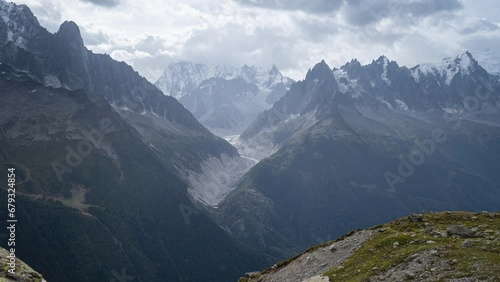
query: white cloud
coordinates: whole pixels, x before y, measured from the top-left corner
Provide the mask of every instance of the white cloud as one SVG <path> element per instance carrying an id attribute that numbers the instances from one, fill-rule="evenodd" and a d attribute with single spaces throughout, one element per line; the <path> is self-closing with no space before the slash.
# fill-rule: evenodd
<path id="1" fill-rule="evenodd" d="M 106 0 L 99 5 L 80 0 L 19 0 L 15 2 L 28 4 L 43 25 L 53 32 L 63 20 L 72 20 L 80 25 L 86 45 L 95 52 L 107 53 L 130 64 L 144 76 L 153 81 L 159 76 L 166 64 L 178 60 L 190 60 L 210 64 L 224 64 L 236 66 L 247 64 L 269 67 L 274 63 L 286 74 L 298 79 L 302 79 L 307 69 L 324 58 L 330 65 L 338 67 L 352 58 L 357 58 L 364 64 L 383 54 L 403 65 L 411 66 L 423 61 L 435 61 L 447 56 L 453 56 L 466 49 L 498 49 L 500 38 L 498 26 L 500 21 L 500 2 L 493 0 L 391 0 L 315 1 L 295 0 L 291 1 L 223 0 L 214 1 L 196 0 L 177 1 L 169 0 L 121 0 L 115 5 L 105 5 Z"/>

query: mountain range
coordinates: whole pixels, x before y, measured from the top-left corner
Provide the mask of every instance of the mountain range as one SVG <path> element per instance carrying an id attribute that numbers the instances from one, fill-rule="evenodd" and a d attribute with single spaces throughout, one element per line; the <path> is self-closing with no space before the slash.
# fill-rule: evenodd
<path id="1" fill-rule="evenodd" d="M 87 50 L 76 23 L 67 21 L 53 34 L 43 28 L 28 7 L 0 1 L 0 168 L 16 168 L 18 215 L 22 223 L 16 234 L 19 246 L 16 254 L 50 281 L 121 281 L 124 277 L 139 281 L 235 281 L 244 271 L 262 269 L 317 243 L 333 239 L 351 230 L 383 223 L 412 213 L 433 210 L 497 210 L 500 204 L 500 88 L 497 65 L 491 59 L 483 67 L 469 51 L 436 63 L 422 64 L 409 68 L 382 56 L 365 65 L 354 59 L 339 68 L 332 68 L 323 60 L 308 71 L 304 79 L 296 82 L 282 75 L 276 66 L 268 70 L 246 65 L 241 68 L 214 67 L 183 61 L 169 65 L 160 79 L 153 85 L 126 64 Z M 7 191 L 0 188 L 0 205 L 7 206 Z"/>
<path id="2" fill-rule="evenodd" d="M 409 69 L 383 56 L 364 66 L 355 59 L 338 69 L 332 69 L 323 60 L 310 70 L 304 80 L 293 84 L 289 92 L 270 109 L 262 113 L 242 134 L 237 142 L 242 154 L 262 160 L 239 181 L 238 187 L 225 198 L 218 211 L 224 223 L 235 237 L 268 252 L 287 250 L 289 255 L 314 243 L 332 239 L 352 229 L 366 227 L 391 220 L 416 211 L 429 210 L 465 210 L 498 209 L 500 194 L 499 164 L 497 160 L 500 156 L 500 88 L 497 78 L 483 69 L 468 51 L 452 59 L 446 59 L 436 64 L 421 64 Z"/>
<path id="3" fill-rule="evenodd" d="M 275 65 L 269 70 L 245 65 L 240 69 L 220 66 L 212 68 L 202 64 L 196 64 L 191 62 L 181 61 L 168 66 L 162 75 L 155 84 L 164 93 L 177 99 L 204 125 L 212 131 L 220 136 L 236 135 L 241 133 L 257 116 L 261 112 L 268 109 L 288 91 L 293 80 L 282 75 Z"/>

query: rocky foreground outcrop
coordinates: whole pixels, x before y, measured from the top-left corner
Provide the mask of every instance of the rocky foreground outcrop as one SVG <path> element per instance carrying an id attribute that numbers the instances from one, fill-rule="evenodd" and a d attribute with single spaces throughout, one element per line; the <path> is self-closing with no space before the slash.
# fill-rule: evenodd
<path id="1" fill-rule="evenodd" d="M 11 254 L 6 250 L 0 247 L 0 281 L 5 282 L 15 281 L 22 282 L 46 282 L 42 275 L 33 270 L 33 269 L 23 262 L 20 259 L 16 258 L 15 267 L 15 274 L 9 273 L 10 266 L 9 265 L 10 259 L 8 256 Z"/>
<path id="2" fill-rule="evenodd" d="M 334 241 L 327 242 L 310 248 L 298 256 L 277 264 L 262 272 L 247 273 L 239 282 L 263 282 L 280 281 L 295 282 L 350 281 L 451 281 L 457 282 L 474 281 L 500 281 L 500 213 L 496 212 L 471 213 L 467 212 L 442 212 L 436 213 L 414 214 L 387 224 L 376 226 L 370 229 L 353 231 Z"/>

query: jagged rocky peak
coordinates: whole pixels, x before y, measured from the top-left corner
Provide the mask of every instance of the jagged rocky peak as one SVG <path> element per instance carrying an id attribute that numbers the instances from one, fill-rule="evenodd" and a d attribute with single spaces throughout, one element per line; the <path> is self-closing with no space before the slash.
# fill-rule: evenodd
<path id="1" fill-rule="evenodd" d="M 341 67 L 340 69 L 345 72 L 351 77 L 355 77 L 359 76 L 360 71 L 362 66 L 361 67 L 361 63 L 356 59 L 352 59 L 352 60 Z"/>
<path id="2" fill-rule="evenodd" d="M 324 60 L 322 60 L 322 61 L 318 63 L 311 69 L 307 72 L 306 76 L 306 80 L 314 80 L 319 79 L 317 80 L 322 80 L 330 78 L 333 78 L 333 72 L 332 70 Z"/>
<path id="3" fill-rule="evenodd" d="M 380 55 L 378 59 L 373 61 L 372 64 L 373 62 L 378 64 L 383 63 L 389 62 L 389 59 L 384 55 Z"/>
<path id="4" fill-rule="evenodd" d="M 477 61 L 469 51 L 460 54 L 453 59 L 449 58 L 447 58 L 443 59 L 443 64 L 445 64 L 448 70 L 449 69 L 458 69 L 456 70 L 471 72 L 475 70 L 479 65 Z"/>
<path id="5" fill-rule="evenodd" d="M 4 0 L 0 0 L 0 14 L 1 18 L 5 23 L 19 20 L 20 19 L 28 20 L 35 23 L 39 25 L 38 21 L 33 15 L 30 9 L 24 4 L 18 5 L 12 2 L 8 2 Z"/>
<path id="6" fill-rule="evenodd" d="M 270 74 L 276 75 L 281 74 L 279 70 L 275 64 L 274 63 L 269 71 L 269 75 Z"/>
<path id="7" fill-rule="evenodd" d="M 256 67 L 254 66 L 248 66 L 246 63 L 241 69 L 239 77 L 244 80 L 248 82 L 252 83 L 256 82 L 256 76 L 258 71 Z"/>
<path id="8" fill-rule="evenodd" d="M 84 43 L 78 26 L 75 22 L 71 21 L 66 21 L 61 24 L 61 25 L 57 33 L 56 34 L 57 37 L 63 41 L 63 42 L 68 43 L 72 46 L 80 48 L 84 48 Z"/>

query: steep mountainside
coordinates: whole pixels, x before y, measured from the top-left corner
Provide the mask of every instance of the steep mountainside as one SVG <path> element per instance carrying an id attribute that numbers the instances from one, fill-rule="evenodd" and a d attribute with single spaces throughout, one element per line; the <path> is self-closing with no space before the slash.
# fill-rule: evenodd
<path id="1" fill-rule="evenodd" d="M 287 92 L 293 80 L 283 76 L 275 66 L 268 70 L 246 65 L 239 69 L 224 67 L 210 68 L 204 65 L 187 62 L 178 62 L 167 67 L 164 73 L 155 84 L 164 93 L 178 99 L 187 109 L 191 111 L 198 120 L 214 132 L 222 136 L 240 134 L 259 113 L 269 108 Z"/>
<path id="2" fill-rule="evenodd" d="M 237 151 L 226 141 L 214 135 L 197 121 L 195 117 L 173 98 L 165 95 L 125 63 L 115 61 L 107 55 L 94 54 L 85 48 L 78 26 L 72 22 L 64 22 L 57 33 L 52 34 L 42 28 L 27 6 L 11 4 L 0 0 L 1 17 L 0 22 L 0 62 L 13 66 L 14 68 L 27 71 L 32 77 L 48 86 L 61 87 L 68 89 L 82 89 L 102 96 L 139 132 L 143 139 L 155 152 L 165 164 L 175 170 L 182 177 L 190 182 L 190 191 L 204 201 L 217 202 L 229 189 L 226 179 L 207 173 L 207 166 L 215 162 L 226 174 L 236 174 L 241 173 L 240 167 L 247 167 L 247 161 L 240 158 Z M 215 191 L 207 191 L 198 183 L 207 178 L 222 188 Z"/>
<path id="3" fill-rule="evenodd" d="M 28 74 L 0 64 L 0 166 L 3 172 L 15 167 L 16 181 L 16 215 L 19 220 L 16 236 L 16 254 L 38 270 L 50 281 L 112 281 L 125 274 L 139 281 L 198 281 L 202 279 L 217 281 L 234 281 L 244 265 L 262 265 L 264 261 L 260 255 L 240 245 L 201 211 L 194 208 L 189 200 L 184 182 L 166 167 L 152 148 L 145 143 L 136 129 L 131 126 L 100 96 L 89 94 L 82 90 L 71 90 L 47 87 L 33 80 Z M 0 205 L 7 207 L 7 190 L 0 189 Z"/>
<path id="4" fill-rule="evenodd" d="M 282 250 L 292 253 L 315 242 L 338 236 L 352 229 L 388 221 L 412 212 L 427 210 L 467 210 L 496 209 L 500 203 L 500 165 L 497 160 L 500 156 L 500 122 L 499 105 L 500 90 L 497 80 L 480 67 L 469 52 L 435 66 L 421 65 L 409 70 L 383 57 L 364 67 L 354 60 L 338 70 L 331 70 L 323 61 L 309 71 L 305 80 L 293 84 L 290 91 L 269 110 L 261 114 L 241 137 L 258 148 L 263 157 L 275 151 L 271 156 L 262 160 L 245 175 L 237 188 L 222 203 L 219 210 L 222 220 L 235 236 L 271 252 Z"/>
<path id="5" fill-rule="evenodd" d="M 261 281 L 318 282 L 331 281 L 496 281 L 500 279 L 500 213 L 484 212 L 479 214 L 460 212 L 416 214 L 366 230 L 353 231 L 334 241 L 326 242 L 315 246 L 295 257 L 277 264 L 261 273 L 259 272 L 248 273 L 245 278 L 240 278 L 241 282 Z"/>

